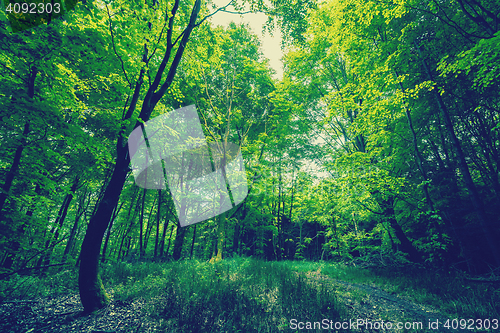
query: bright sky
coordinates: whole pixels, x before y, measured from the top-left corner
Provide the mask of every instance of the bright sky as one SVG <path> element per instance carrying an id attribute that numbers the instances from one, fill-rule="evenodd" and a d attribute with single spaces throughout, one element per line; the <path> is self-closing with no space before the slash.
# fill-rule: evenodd
<path id="1" fill-rule="evenodd" d="M 258 35 L 261 42 L 261 47 L 265 57 L 269 59 L 271 66 L 276 72 L 275 78 L 280 79 L 282 78 L 283 72 L 281 61 L 282 53 L 280 46 L 281 46 L 281 31 L 275 30 L 273 38 L 266 32 L 263 36 L 262 32 L 262 28 L 267 19 L 266 15 L 262 13 L 238 15 L 239 14 L 232 14 L 221 12 L 217 12 L 211 19 L 212 23 L 216 25 L 228 26 L 228 25 L 232 20 L 236 23 L 245 23 L 249 24 L 254 34 Z M 212 0 L 219 8 L 225 5 L 231 1 L 229 0 Z M 231 7 L 228 7 L 227 10 L 235 10 Z"/>

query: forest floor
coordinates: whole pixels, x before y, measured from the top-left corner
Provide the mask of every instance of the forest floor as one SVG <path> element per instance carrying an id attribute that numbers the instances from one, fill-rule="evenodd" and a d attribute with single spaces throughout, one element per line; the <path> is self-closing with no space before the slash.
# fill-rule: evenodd
<path id="1" fill-rule="evenodd" d="M 381 332 L 385 331 L 396 332 L 405 332 L 409 331 L 422 332 L 457 332 L 461 330 L 443 327 L 447 322 L 450 323 L 449 319 L 434 308 L 428 305 L 415 303 L 411 298 L 388 292 L 373 284 L 365 284 L 353 283 L 331 278 L 322 274 L 319 270 L 306 273 L 307 277 L 314 281 L 328 281 L 335 285 L 337 290 L 337 296 L 345 306 L 349 308 L 350 320 L 360 324 L 352 331 L 359 332 Z"/>
<path id="2" fill-rule="evenodd" d="M 311 286 L 327 285 L 334 290 L 339 304 L 345 309 L 341 318 L 337 318 L 338 322 L 344 323 L 344 327 L 339 329 L 334 328 L 308 329 L 306 319 L 303 318 L 303 329 L 292 327 L 290 318 L 280 318 L 281 325 L 269 326 L 265 332 L 292 332 L 296 331 L 321 332 L 458 332 L 451 327 L 452 323 L 448 316 L 443 315 L 441 311 L 430 305 L 417 302 L 405 292 L 403 296 L 397 292 L 384 290 L 381 286 L 373 283 L 356 283 L 349 279 L 339 279 L 323 273 L 321 268 L 293 273 L 303 278 Z M 90 314 L 84 314 L 77 291 L 65 295 L 40 297 L 28 299 L 11 299 L 0 302 L 0 332 L 9 333 L 50 332 L 86 332 L 90 333 L 111 332 L 172 332 L 158 321 L 158 316 L 151 316 L 152 309 L 164 300 L 160 295 L 154 298 L 135 296 L 122 300 L 115 297 L 108 307 Z M 211 330 L 199 330 L 199 332 L 237 332 L 226 330 Z M 323 319 L 314 317 L 309 324 L 313 326 L 315 321 Z M 174 332 L 192 332 L 179 328 Z M 474 329 L 474 332 L 487 332 L 480 330 Z M 251 332 L 264 332 L 259 329 Z M 250 332 L 244 329 L 238 332 Z M 346 322 L 350 323 L 348 329 Z M 445 327 L 447 321 L 449 326 Z"/>

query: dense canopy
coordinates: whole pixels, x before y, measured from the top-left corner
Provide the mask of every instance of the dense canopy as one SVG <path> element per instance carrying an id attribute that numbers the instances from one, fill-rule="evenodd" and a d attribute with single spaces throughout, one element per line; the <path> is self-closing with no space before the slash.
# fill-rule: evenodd
<path id="1" fill-rule="evenodd" d="M 114 1 L 85 0 L 58 20 L 14 33 L 2 11 L 0 30 L 0 273 L 3 278 L 22 270 L 68 264 L 78 265 L 81 302 L 87 311 L 98 309 L 110 302 L 99 275 L 99 262 L 195 258 L 212 262 L 238 255 L 269 260 L 349 261 L 356 257 L 366 263 L 397 262 L 420 264 L 434 268 L 454 267 L 475 275 L 500 268 L 500 37 L 500 2 L 496 0 L 416 0 L 360 1 L 347 0 L 250 2 L 220 9 L 205 0 L 178 0 Z M 182 228 L 170 189 L 143 189 L 134 182 L 127 142 L 130 132 L 154 117 L 194 104 L 208 143 L 232 142 L 241 150 L 249 190 L 245 200 L 228 211 L 187 227 Z M 261 49 L 260 34 L 244 24 L 217 25 L 216 11 L 245 11 L 249 8 L 269 15 L 268 27 L 283 31 L 283 78 L 277 79 Z"/>

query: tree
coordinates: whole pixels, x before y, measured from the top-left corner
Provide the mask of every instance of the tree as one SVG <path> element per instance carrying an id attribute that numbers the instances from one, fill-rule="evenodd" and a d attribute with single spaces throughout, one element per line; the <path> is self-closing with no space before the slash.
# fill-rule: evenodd
<path id="1" fill-rule="evenodd" d="M 86 234 L 83 242 L 80 256 L 79 285 L 80 295 L 85 311 L 90 312 L 108 305 L 109 299 L 105 291 L 98 273 L 98 258 L 104 233 L 108 226 L 113 209 L 117 203 L 129 169 L 130 157 L 128 153 L 128 147 L 125 143 L 126 128 L 125 125 L 117 142 L 117 155 L 113 173 L 104 193 L 104 195 L 88 225 Z M 141 111 L 137 118 L 141 120 L 136 122 L 135 127 L 142 126 L 142 122 L 148 121 L 153 110 L 172 83 L 178 66 L 180 62 L 191 33 L 195 27 L 202 22 L 197 21 L 201 6 L 201 0 L 196 0 L 191 10 L 187 24 L 177 39 L 172 38 L 175 31 L 174 19 L 180 14 L 178 12 L 180 1 L 176 0 L 166 16 L 164 25 L 167 26 L 165 46 L 165 53 L 142 102 Z M 142 67 L 138 75 L 130 102 L 121 121 L 133 120 L 134 111 L 138 104 L 146 68 Z M 167 75 L 162 84 L 161 80 L 168 64 L 169 65 Z M 142 58 L 148 59 L 147 49 L 146 47 Z M 167 6 L 167 3 L 160 2 L 157 6 Z M 148 10 L 153 13 L 157 10 L 153 7 Z"/>

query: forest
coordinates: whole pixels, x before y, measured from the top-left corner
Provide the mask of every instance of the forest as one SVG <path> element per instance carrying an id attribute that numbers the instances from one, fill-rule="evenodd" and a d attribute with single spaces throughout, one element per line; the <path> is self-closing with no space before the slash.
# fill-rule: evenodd
<path id="1" fill-rule="evenodd" d="M 224 7 L 207 0 L 132 0 L 34 1 L 38 6 L 59 5 L 64 11 L 54 17 L 49 12 L 31 18 L 17 0 L 5 0 L 0 6 L 0 247 L 0 332 L 292 332 L 298 330 L 344 332 L 414 332 L 497 331 L 500 324 L 500 4 L 499 0 L 228 0 Z M 180 110 L 192 110 L 204 145 L 162 160 L 139 176 L 134 159 L 152 157 L 154 120 L 172 118 Z M 283 76 L 279 78 L 261 49 L 262 31 L 253 31 L 248 24 L 218 25 L 218 12 L 239 16 L 258 11 L 267 15 L 266 32 L 282 34 Z M 210 204 L 188 205 L 178 195 L 184 190 L 211 197 L 215 212 L 185 224 L 185 216 Z M 183 127 L 173 122 L 157 125 L 165 134 L 165 146 L 183 139 Z M 192 190 L 196 175 L 219 174 L 222 187 Z M 231 168 L 239 169 L 240 184 L 230 180 Z M 208 165 L 193 170 L 201 155 Z"/>

